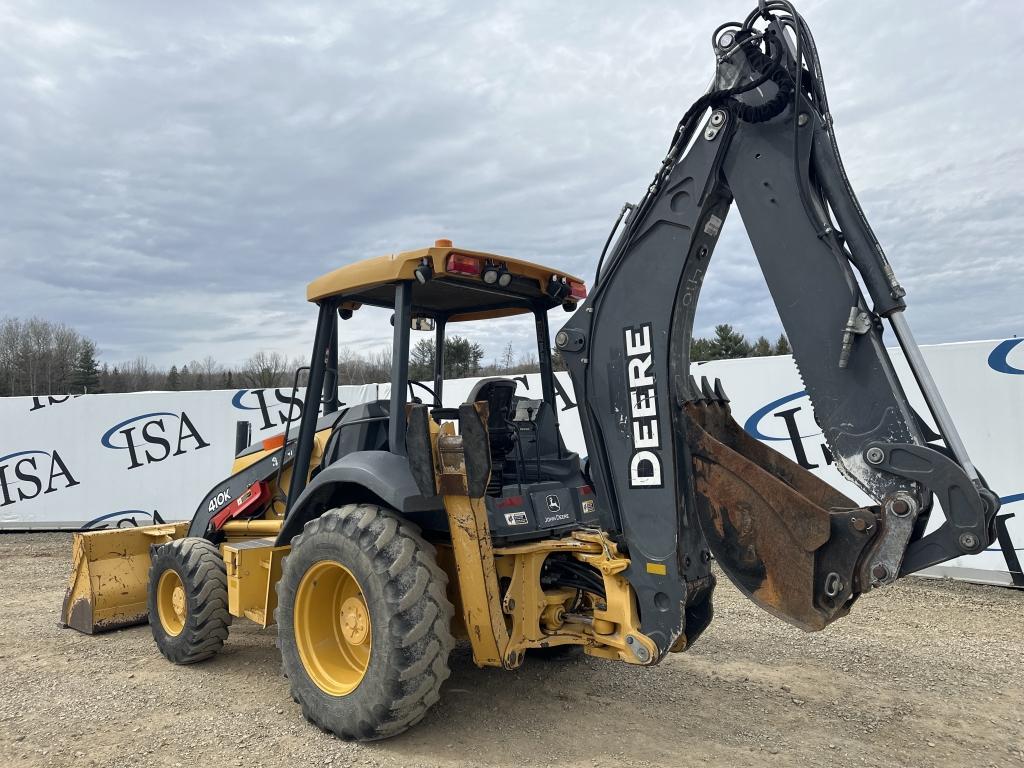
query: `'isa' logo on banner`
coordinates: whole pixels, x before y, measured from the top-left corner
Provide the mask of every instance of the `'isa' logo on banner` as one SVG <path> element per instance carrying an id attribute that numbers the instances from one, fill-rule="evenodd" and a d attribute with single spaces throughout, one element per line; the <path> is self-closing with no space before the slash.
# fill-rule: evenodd
<path id="1" fill-rule="evenodd" d="M 168 412 L 157 412 L 138 415 L 117 423 L 105 432 L 100 441 L 105 448 L 126 451 L 129 470 L 164 461 L 171 456 L 178 456 L 208 447 L 210 443 L 205 440 L 186 413 L 182 411 L 178 413 Z"/>
<path id="2" fill-rule="evenodd" d="M 816 469 L 821 465 L 810 461 L 804 442 L 822 434 L 820 429 L 813 421 L 813 412 L 810 407 L 806 391 L 802 390 L 776 399 L 755 411 L 744 423 L 744 430 L 753 437 L 763 442 L 782 441 L 789 441 L 792 446 L 795 457 L 799 465 L 806 469 Z M 834 459 L 824 440 L 817 440 L 825 465 L 831 465 Z M 779 420 L 769 422 L 769 417 Z M 779 434 L 784 428 L 785 434 Z"/>
<path id="3" fill-rule="evenodd" d="M 295 422 L 300 417 L 303 400 L 292 394 L 290 390 L 240 389 L 233 395 L 231 403 L 234 408 L 249 411 L 259 411 L 261 418 L 261 423 L 257 430 L 262 431 L 282 426 L 290 419 Z M 268 400 L 268 391 L 273 393 L 273 400 Z"/>
<path id="4" fill-rule="evenodd" d="M 79 484 L 57 451 L 33 450 L 22 450 L 0 457 L 0 507 L 34 499 L 40 495 L 53 493 Z"/>

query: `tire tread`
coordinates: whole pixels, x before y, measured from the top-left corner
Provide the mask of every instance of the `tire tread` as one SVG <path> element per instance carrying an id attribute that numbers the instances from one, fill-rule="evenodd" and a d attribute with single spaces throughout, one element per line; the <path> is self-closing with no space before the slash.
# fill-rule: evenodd
<path id="1" fill-rule="evenodd" d="M 292 551 L 283 563 L 283 575 L 277 586 L 279 598 L 275 616 L 279 626 L 278 643 L 294 700 L 298 701 L 306 718 L 322 729 L 343 738 L 365 741 L 393 737 L 421 720 L 439 697 L 440 688 L 449 676 L 448 657 L 455 644 L 449 628 L 455 611 L 446 594 L 447 576 L 437 563 L 435 548 L 423 538 L 417 526 L 390 510 L 371 504 L 351 504 L 330 510 L 308 522 L 292 542 Z M 292 619 L 282 615 L 282 592 L 295 589 L 302 574 L 290 574 L 287 561 L 309 540 L 327 533 L 357 541 L 384 586 L 377 605 L 369 605 L 372 623 L 386 617 L 392 665 L 372 681 L 373 696 L 357 705 L 353 700 L 351 711 L 341 718 L 320 700 L 325 695 L 308 682 L 295 648 L 291 630 L 283 631 L 283 623 Z"/>
<path id="2" fill-rule="evenodd" d="M 175 664 L 184 665 L 196 663 L 210 658 L 220 651 L 228 635 L 232 617 L 228 611 L 227 576 L 224 562 L 217 547 L 205 539 L 191 537 L 173 541 L 157 549 L 149 571 L 149 622 L 156 642 L 162 654 Z M 155 595 L 159 578 L 169 568 L 174 568 L 181 578 L 189 608 L 185 624 L 179 635 L 171 636 L 165 633 L 159 619 Z"/>

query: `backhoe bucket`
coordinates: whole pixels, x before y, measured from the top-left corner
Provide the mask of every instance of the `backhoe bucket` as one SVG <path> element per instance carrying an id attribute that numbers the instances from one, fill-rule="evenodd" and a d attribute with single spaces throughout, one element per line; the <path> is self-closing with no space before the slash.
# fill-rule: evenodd
<path id="1" fill-rule="evenodd" d="M 713 387 L 704 378 L 702 387 L 691 381 L 692 400 L 684 405 L 688 446 L 693 460 L 698 517 L 706 540 L 719 565 L 742 592 L 767 611 L 807 631 L 818 630 L 847 613 L 851 605 L 863 589 L 856 576 L 860 558 L 878 532 L 878 520 L 872 509 L 862 507 L 787 457 L 749 436 L 732 417 L 728 400 L 717 381 Z"/>
<path id="2" fill-rule="evenodd" d="M 73 539 L 73 565 L 61 613 L 61 625 L 89 634 L 141 624 L 147 620 L 147 586 L 150 563 L 150 547 L 184 537 L 188 527 L 186 522 L 76 533 Z"/>

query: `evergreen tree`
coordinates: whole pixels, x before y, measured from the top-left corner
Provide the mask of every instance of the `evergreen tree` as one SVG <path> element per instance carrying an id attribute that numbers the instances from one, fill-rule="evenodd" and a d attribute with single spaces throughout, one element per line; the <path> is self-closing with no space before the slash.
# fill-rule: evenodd
<path id="1" fill-rule="evenodd" d="M 410 362 L 409 377 L 415 381 L 429 381 L 433 378 L 434 357 L 435 345 L 433 340 L 422 338 L 414 345 L 410 353 Z"/>
<path id="2" fill-rule="evenodd" d="M 791 354 L 791 349 L 785 334 L 780 334 L 775 346 L 774 354 L 779 355 L 787 355 Z"/>
<path id="3" fill-rule="evenodd" d="M 690 360 L 695 362 L 706 361 L 712 359 L 712 343 L 709 339 L 703 338 L 695 338 L 691 340 L 690 355 Z"/>
<path id="4" fill-rule="evenodd" d="M 762 334 L 751 348 L 749 355 L 753 357 L 764 356 L 769 356 L 774 354 L 774 348 L 770 341 Z"/>
<path id="5" fill-rule="evenodd" d="M 746 357 L 751 352 L 751 347 L 742 334 L 736 331 L 728 324 L 720 324 L 715 327 L 715 336 L 711 341 L 711 352 L 710 359 L 728 359 Z"/>
<path id="6" fill-rule="evenodd" d="M 84 338 L 72 372 L 71 383 L 76 392 L 93 393 L 99 391 L 99 380 L 100 372 L 96 357 L 96 345 L 90 340 Z"/>
<path id="7" fill-rule="evenodd" d="M 480 345 L 460 336 L 453 336 L 445 339 L 444 366 L 444 378 L 449 379 L 471 377 L 479 374 L 484 351 Z M 434 356 L 435 351 L 433 339 L 421 339 L 410 350 L 410 366 L 409 375 L 412 380 L 429 381 L 433 378 Z M 386 373 L 383 378 L 379 380 L 386 380 Z"/>
<path id="8" fill-rule="evenodd" d="M 455 336 L 445 339 L 444 375 L 446 379 L 471 377 L 478 374 L 484 353 L 483 349 L 480 345 L 460 336 Z"/>
<path id="9" fill-rule="evenodd" d="M 166 389 L 170 391 L 179 391 L 181 386 L 180 374 L 176 365 L 172 365 L 166 377 Z"/>

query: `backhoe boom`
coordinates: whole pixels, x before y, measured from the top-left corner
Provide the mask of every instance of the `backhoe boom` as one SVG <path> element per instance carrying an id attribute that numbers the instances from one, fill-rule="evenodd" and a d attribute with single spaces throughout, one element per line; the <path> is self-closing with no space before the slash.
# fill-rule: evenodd
<path id="1" fill-rule="evenodd" d="M 715 85 L 684 116 L 656 178 L 628 219 L 589 296 L 555 338 L 577 390 L 594 483 L 603 502 L 605 528 L 619 532 L 632 560 L 627 576 L 636 590 L 645 633 L 656 641 L 662 654 L 691 643 L 710 619 L 710 553 L 742 591 L 767 610 L 805 629 L 819 629 L 846 613 L 858 594 L 928 565 L 982 550 L 992 539 L 997 499 L 975 472 L 904 321 L 904 294 L 849 185 L 838 154 L 813 40 L 806 25 L 788 3 L 771 2 L 742 23 L 721 26 L 714 44 L 718 67 Z M 797 465 L 746 435 L 732 418 L 721 385 L 696 384 L 689 375 L 689 351 L 697 296 L 731 203 L 735 202 L 780 316 L 817 419 L 840 472 L 878 503 L 863 509 Z M 910 404 L 883 343 L 884 320 L 890 319 L 937 425 L 940 443 Z M 922 536 L 937 495 L 947 521 L 932 534 Z"/>

